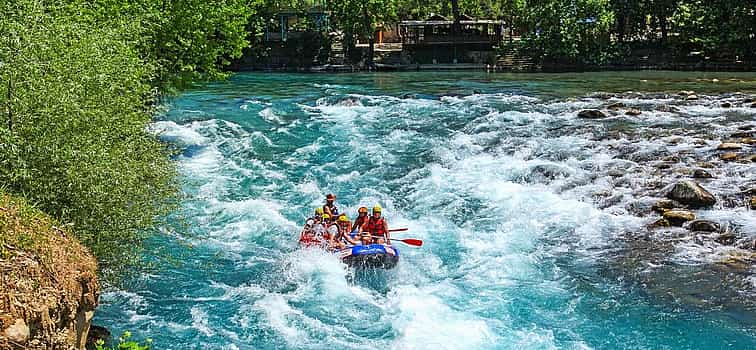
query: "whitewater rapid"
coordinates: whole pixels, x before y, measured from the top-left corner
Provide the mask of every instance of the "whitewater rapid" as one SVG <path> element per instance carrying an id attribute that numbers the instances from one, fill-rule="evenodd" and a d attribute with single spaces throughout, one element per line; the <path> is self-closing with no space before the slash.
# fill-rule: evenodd
<path id="1" fill-rule="evenodd" d="M 576 97 L 556 97 L 479 81 L 471 86 L 484 91 L 450 94 L 446 89 L 459 83 L 453 75 L 447 78 L 415 76 L 444 85 L 408 95 L 381 91 L 379 82 L 358 80 L 277 76 L 272 78 L 251 75 L 180 96 L 169 104 L 167 113 L 150 130 L 181 150 L 177 158 L 186 195 L 175 226 L 162 228 L 169 234 L 153 243 L 178 256 L 179 263 L 144 276 L 130 288 L 106 293 L 97 318 L 112 328 L 152 337 L 159 349 L 510 349 L 717 348 L 726 344 L 738 349 L 755 346 L 753 310 L 737 317 L 727 307 L 691 305 L 642 286 L 655 266 L 618 267 L 613 264 L 628 235 L 644 231 L 651 218 L 632 212 L 647 182 L 671 179 L 646 168 L 638 158 L 619 156 L 626 147 L 634 157 L 656 152 L 696 150 L 690 135 L 669 147 L 664 128 L 681 124 L 717 125 L 720 130 L 733 130 L 754 120 L 756 110 L 745 105 L 722 110 L 705 101 L 680 104 L 678 114 L 653 109 L 678 101 L 670 96 L 613 97 L 610 101 L 586 93 Z M 327 252 L 298 249 L 295 238 L 303 221 L 330 191 L 337 194 L 339 207 L 353 217 L 360 206 L 382 205 L 391 227 L 409 227 L 403 237 L 423 239 L 423 248 L 399 246 L 403 259 L 394 271 L 357 276 Z M 740 247 L 709 246 L 691 241 L 676 244 L 664 264 L 697 266 L 717 261 Z M 617 116 L 608 123 L 577 119 L 579 109 L 600 108 L 610 102 L 646 107 L 641 117 Z M 738 208 L 718 208 L 700 213 L 705 217 L 731 220 L 743 235 L 756 237 L 754 212 Z M 736 164 L 722 170 L 750 184 L 754 181 L 753 164 Z M 753 270 L 740 277 L 745 300 L 754 295 Z M 723 191 L 735 183 L 724 175 L 711 182 L 710 188 Z M 655 134 L 649 137 L 605 136 L 628 129 Z M 721 103 L 726 97 L 712 95 L 711 100 Z"/>

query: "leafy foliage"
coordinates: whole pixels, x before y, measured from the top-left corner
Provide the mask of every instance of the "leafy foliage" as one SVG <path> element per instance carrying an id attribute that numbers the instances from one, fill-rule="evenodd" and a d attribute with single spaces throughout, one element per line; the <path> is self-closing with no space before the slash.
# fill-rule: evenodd
<path id="1" fill-rule="evenodd" d="M 224 66 L 248 45 L 246 28 L 254 1 L 230 0 L 207 2 L 188 0 L 170 1 L 59 0 L 55 1 L 11 0 L 0 4 L 0 88 L 0 181 L 7 191 L 24 197 L 62 222 L 71 224 L 78 237 L 98 258 L 106 278 L 122 272 L 123 268 L 139 263 L 144 241 L 151 235 L 160 218 L 173 208 L 177 195 L 176 170 L 166 146 L 145 130 L 154 113 L 153 106 L 160 93 L 184 87 L 193 81 L 225 77 Z"/>

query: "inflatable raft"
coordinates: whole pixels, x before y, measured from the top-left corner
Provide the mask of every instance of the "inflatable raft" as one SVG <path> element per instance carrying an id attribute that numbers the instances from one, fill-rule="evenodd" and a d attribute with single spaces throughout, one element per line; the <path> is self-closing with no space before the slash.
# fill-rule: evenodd
<path id="1" fill-rule="evenodd" d="M 344 263 L 351 267 L 370 268 L 377 268 L 390 269 L 395 267 L 399 260 L 399 252 L 395 247 L 378 244 L 371 244 L 369 245 L 359 245 L 336 251 L 335 254 L 341 258 Z"/>

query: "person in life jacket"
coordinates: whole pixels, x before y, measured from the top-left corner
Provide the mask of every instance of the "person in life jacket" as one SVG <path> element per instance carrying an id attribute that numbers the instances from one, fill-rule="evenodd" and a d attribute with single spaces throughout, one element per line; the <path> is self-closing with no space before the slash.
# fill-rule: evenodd
<path id="1" fill-rule="evenodd" d="M 336 197 L 334 194 L 330 193 L 326 195 L 326 202 L 322 207 L 323 211 L 325 214 L 329 214 L 334 220 L 337 216 L 338 218 L 339 213 L 338 209 L 335 204 Z"/>
<path id="2" fill-rule="evenodd" d="M 359 242 L 353 239 L 350 235 L 352 223 L 344 212 L 337 218 L 337 225 L 339 229 L 338 234 L 335 240 L 339 248 L 344 248 L 347 244 L 351 245 L 355 245 Z"/>
<path id="3" fill-rule="evenodd" d="M 374 205 L 372 213 L 373 214 L 361 228 L 361 232 L 368 232 L 372 237 L 375 243 L 382 244 L 390 244 L 389 230 L 387 221 L 382 217 L 382 209 L 380 205 Z"/>
<path id="4" fill-rule="evenodd" d="M 316 208 L 313 216 L 307 219 L 300 235 L 300 242 L 307 243 L 311 243 L 316 241 L 316 236 L 315 232 L 317 227 L 321 226 L 321 224 L 323 213 L 323 209 L 320 207 Z"/>
<path id="5" fill-rule="evenodd" d="M 354 239 L 358 239 L 361 238 L 356 235 L 361 232 L 360 229 L 367 221 L 368 217 L 368 207 L 360 207 L 358 210 L 358 215 L 353 224 L 350 236 Z"/>

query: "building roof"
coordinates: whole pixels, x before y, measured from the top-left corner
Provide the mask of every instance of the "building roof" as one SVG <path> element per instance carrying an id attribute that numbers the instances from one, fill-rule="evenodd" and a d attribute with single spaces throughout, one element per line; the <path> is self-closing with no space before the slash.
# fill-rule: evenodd
<path id="1" fill-rule="evenodd" d="M 407 20 L 399 22 L 401 26 L 437 26 L 452 25 L 455 21 L 445 20 Z M 505 24 L 504 20 L 496 20 L 481 19 L 477 20 L 460 20 L 460 24 L 464 25 L 487 24 Z"/>

